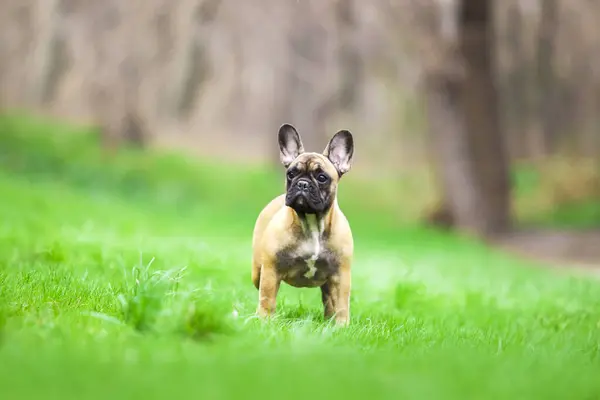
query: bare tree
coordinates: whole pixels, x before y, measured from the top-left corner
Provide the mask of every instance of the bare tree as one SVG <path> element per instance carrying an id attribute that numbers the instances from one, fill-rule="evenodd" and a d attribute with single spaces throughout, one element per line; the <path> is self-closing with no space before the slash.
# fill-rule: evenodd
<path id="1" fill-rule="evenodd" d="M 529 65 L 524 43 L 523 18 L 518 1 L 509 2 L 505 26 L 511 25 L 506 34 L 506 52 L 509 59 L 509 65 L 503 77 L 502 93 L 503 97 L 502 106 L 507 138 L 509 145 L 510 155 L 517 158 L 526 156 L 529 147 L 527 141 L 530 116 L 528 112 L 530 100 Z"/>
<path id="2" fill-rule="evenodd" d="M 361 55 L 354 39 L 357 29 L 357 21 L 355 0 L 339 0 L 336 5 L 336 20 L 338 29 L 338 33 L 340 37 L 339 54 L 340 86 L 338 90 L 339 104 L 341 109 L 351 112 L 355 111 L 359 101 L 363 70 Z"/>
<path id="3" fill-rule="evenodd" d="M 322 100 L 320 94 L 324 83 L 320 86 L 315 85 L 310 79 L 319 69 L 324 68 L 325 39 L 324 28 L 315 18 L 311 17 L 313 13 L 314 1 L 305 0 L 297 3 L 288 9 L 292 15 L 287 33 L 289 42 L 289 62 L 286 66 L 288 80 L 286 93 L 288 97 L 290 118 L 301 130 L 306 147 L 311 149 L 324 148 L 325 144 L 323 119 L 324 115 L 318 108 Z"/>
<path id="4" fill-rule="evenodd" d="M 181 55 L 179 62 L 181 71 L 179 75 L 179 82 L 176 83 L 176 97 L 174 103 L 174 114 L 178 117 L 187 117 L 191 111 L 201 90 L 202 85 L 210 76 L 210 63 L 206 49 L 207 37 L 209 34 L 210 25 L 215 19 L 221 4 L 221 0 L 204 0 L 195 4 L 190 27 L 191 32 L 187 37 L 183 38 L 186 41 L 184 50 Z"/>
<path id="5" fill-rule="evenodd" d="M 36 11 L 37 24 L 36 29 L 37 37 L 33 60 L 35 77 L 31 84 L 32 101 L 36 104 L 41 105 L 52 103 L 55 97 L 61 81 L 69 66 L 69 56 L 67 46 L 67 19 L 74 6 L 68 0 L 50 0 L 40 4 Z"/>
<path id="6" fill-rule="evenodd" d="M 137 2 L 122 4 L 107 1 L 104 5 L 86 3 L 85 12 L 92 23 L 88 28 L 89 34 L 95 38 L 93 55 L 96 63 L 102 65 L 102 74 L 92 81 L 90 94 L 94 118 L 100 129 L 103 141 L 108 148 L 114 148 L 120 143 L 127 143 L 136 146 L 144 146 L 148 138 L 148 127 L 141 110 L 140 91 L 143 61 L 141 46 L 135 44 L 135 38 L 140 30 L 141 22 L 137 19 L 128 24 L 121 22 L 131 18 L 141 4 Z"/>
<path id="7" fill-rule="evenodd" d="M 441 177 L 446 206 L 452 215 L 452 219 L 458 228 L 464 231 L 485 236 L 503 232 L 510 227 L 508 161 L 498 113 L 498 104 L 492 55 L 493 47 L 493 23 L 491 1 L 462 0 L 454 10 L 449 8 L 448 14 L 455 10 L 458 23 L 455 37 L 450 33 L 441 38 L 444 57 L 440 60 L 437 67 L 431 67 L 427 79 L 428 101 L 431 123 L 432 144 L 438 159 L 438 170 Z"/>
<path id="8" fill-rule="evenodd" d="M 538 88 L 537 105 L 538 121 L 541 123 L 538 131 L 541 154 L 546 155 L 550 153 L 552 144 L 557 138 L 559 126 L 559 110 L 557 107 L 557 97 L 554 61 L 554 52 L 559 13 L 557 0 L 545 0 L 541 2 L 541 18 L 538 31 L 537 44 L 537 54 L 536 67 Z"/>
<path id="9" fill-rule="evenodd" d="M 481 1 L 484 6 L 495 5 L 497 43 L 492 44 L 491 37 L 465 31 L 491 31 L 492 18 L 460 18 L 462 8 L 474 9 L 468 0 L 305 0 L 240 2 L 233 0 L 104 0 L 3 0 L 0 15 L 0 96 L 5 107 L 28 108 L 78 121 L 98 121 L 107 137 L 141 144 L 150 136 L 153 144 L 174 146 L 206 154 L 257 160 L 277 154 L 272 136 L 279 123 L 292 122 L 301 130 L 309 148 L 322 148 L 332 129 L 346 125 L 365 136 L 359 172 L 367 174 L 382 165 L 407 170 L 427 169 L 425 136 L 433 142 L 446 202 L 464 226 L 467 216 L 482 223 L 492 214 L 485 207 L 505 208 L 505 195 L 485 194 L 495 175 L 486 169 L 504 157 L 488 149 L 503 149 L 495 132 L 502 121 L 512 124 L 511 153 L 531 162 L 533 151 L 592 156 L 598 147 L 599 29 L 595 19 L 600 11 L 597 0 L 527 0 Z M 502 79 L 503 106 L 512 107 L 499 121 L 494 104 L 496 78 Z M 427 98 L 432 136 L 425 135 L 427 119 L 423 117 L 421 102 Z M 423 189 L 423 205 L 431 201 L 429 189 Z M 490 61 L 495 44 L 499 60 Z M 414 18 L 416 13 L 429 16 L 424 19 Z M 422 91 L 423 75 L 428 90 Z"/>

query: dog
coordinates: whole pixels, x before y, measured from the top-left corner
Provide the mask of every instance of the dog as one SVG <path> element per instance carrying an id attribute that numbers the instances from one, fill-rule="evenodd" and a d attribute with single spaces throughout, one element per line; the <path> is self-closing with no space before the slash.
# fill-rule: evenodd
<path id="1" fill-rule="evenodd" d="M 337 325 L 348 325 L 350 321 L 351 266 L 353 259 L 354 243 L 349 223 L 337 203 L 337 189 L 341 177 L 350 170 L 354 152 L 353 136 L 348 130 L 340 130 L 331 138 L 323 153 L 305 152 L 300 136 L 295 127 L 284 123 L 279 129 L 278 136 L 281 162 L 286 169 L 286 193 L 275 198 L 260 212 L 253 231 L 252 280 L 259 293 L 257 312 L 259 317 L 269 317 L 275 312 L 277 295 L 282 281 L 294 287 L 320 287 L 325 318 L 329 320 L 334 318 Z"/>

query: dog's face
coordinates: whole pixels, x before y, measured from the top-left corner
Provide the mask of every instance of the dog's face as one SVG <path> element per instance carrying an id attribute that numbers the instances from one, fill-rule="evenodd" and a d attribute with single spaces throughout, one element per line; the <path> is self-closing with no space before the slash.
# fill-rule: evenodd
<path id="1" fill-rule="evenodd" d="M 351 133 L 345 130 L 340 131 L 333 136 L 322 154 L 310 152 L 305 152 L 299 135 L 296 129 L 287 123 L 280 127 L 278 136 L 281 160 L 286 169 L 286 206 L 293 208 L 298 214 L 323 214 L 331 207 L 336 196 L 338 183 L 342 175 L 350 170 L 353 154 L 353 139 Z"/>

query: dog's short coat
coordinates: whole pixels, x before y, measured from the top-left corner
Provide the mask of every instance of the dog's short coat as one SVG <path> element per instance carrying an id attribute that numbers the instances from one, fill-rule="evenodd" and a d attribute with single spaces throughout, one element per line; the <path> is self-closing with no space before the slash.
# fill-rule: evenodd
<path id="1" fill-rule="evenodd" d="M 293 287 L 321 287 L 325 318 L 334 318 L 338 324 L 347 325 L 350 320 L 351 267 L 353 256 L 353 237 L 348 221 L 338 206 L 337 189 L 341 177 L 350 170 L 354 150 L 353 137 L 349 131 L 341 130 L 333 136 L 323 153 L 305 152 L 299 134 L 293 126 L 285 124 L 280 127 L 278 135 L 281 161 L 286 168 L 286 193 L 275 198 L 261 211 L 256 222 L 253 235 L 252 281 L 259 292 L 257 314 L 262 317 L 269 316 L 275 311 L 277 294 L 282 280 Z"/>

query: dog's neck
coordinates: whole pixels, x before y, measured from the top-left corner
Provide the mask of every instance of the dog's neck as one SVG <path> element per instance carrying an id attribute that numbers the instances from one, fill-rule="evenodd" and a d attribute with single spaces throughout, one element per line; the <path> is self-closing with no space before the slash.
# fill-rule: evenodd
<path id="1" fill-rule="evenodd" d="M 305 213 L 298 213 L 294 211 L 296 214 L 301 226 L 303 234 L 309 237 L 313 237 L 319 238 L 326 234 L 330 227 L 331 226 L 333 210 L 337 207 L 337 198 L 334 198 L 331 206 L 325 211 L 321 213 L 315 213 L 311 214 Z"/>
<path id="2" fill-rule="evenodd" d="M 303 233 L 307 236 L 315 238 L 321 237 L 325 230 L 325 214 L 298 214 Z"/>

